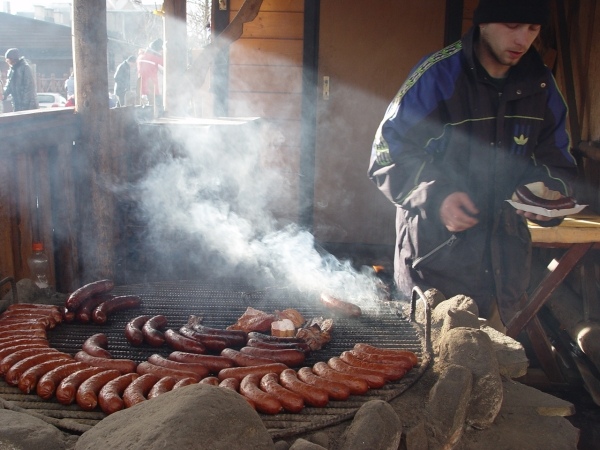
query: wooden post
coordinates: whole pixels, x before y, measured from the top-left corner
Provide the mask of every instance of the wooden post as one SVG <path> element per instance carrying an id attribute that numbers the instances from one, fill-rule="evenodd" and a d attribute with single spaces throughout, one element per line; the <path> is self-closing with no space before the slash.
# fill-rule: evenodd
<path id="1" fill-rule="evenodd" d="M 165 0 L 163 4 L 164 18 L 164 77 L 163 102 L 166 114 L 170 116 L 186 116 L 191 96 L 191 87 L 189 81 L 186 77 L 187 59 L 187 36 L 186 13 L 186 0 Z"/>
<path id="2" fill-rule="evenodd" d="M 80 178 L 79 207 L 79 217 L 82 222 L 80 242 L 80 263 L 82 270 L 82 282 L 87 282 L 102 278 L 112 278 L 114 274 L 114 201 L 110 186 L 111 163 L 109 117 L 106 11 L 106 1 L 91 2 L 87 0 L 73 0 L 73 45 L 76 109 L 81 118 L 81 134 L 77 146 L 77 154 L 81 157 L 78 165 Z"/>

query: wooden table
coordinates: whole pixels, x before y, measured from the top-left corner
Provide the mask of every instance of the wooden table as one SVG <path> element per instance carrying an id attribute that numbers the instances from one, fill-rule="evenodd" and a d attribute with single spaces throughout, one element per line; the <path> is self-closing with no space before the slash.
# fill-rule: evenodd
<path id="1" fill-rule="evenodd" d="M 514 318 L 507 326 L 507 335 L 515 338 L 524 330 L 529 334 L 533 349 L 549 379 L 553 381 L 563 381 L 563 377 L 552 352 L 551 345 L 536 315 L 555 290 L 571 272 L 577 266 L 581 263 L 584 271 L 583 286 L 584 315 L 588 318 L 600 319 L 600 305 L 595 284 L 593 261 L 584 260 L 585 255 L 592 249 L 600 249 L 600 216 L 594 215 L 579 214 L 572 216 L 566 217 L 560 226 L 547 228 L 541 227 L 532 223 L 528 223 L 534 247 L 564 248 L 566 250 L 560 258 L 555 266 L 542 280 L 529 296 L 529 302 Z"/>

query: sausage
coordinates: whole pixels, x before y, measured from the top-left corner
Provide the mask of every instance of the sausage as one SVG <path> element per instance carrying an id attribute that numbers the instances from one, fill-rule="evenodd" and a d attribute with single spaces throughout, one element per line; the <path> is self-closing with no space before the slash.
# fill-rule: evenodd
<path id="1" fill-rule="evenodd" d="M 195 384 L 196 380 L 193 378 L 189 377 L 185 377 L 178 380 L 175 385 L 174 385 L 172 390 L 174 390 L 188 385 Z"/>
<path id="2" fill-rule="evenodd" d="M 36 312 L 14 311 L 6 312 L 2 314 L 3 323 L 10 319 L 14 321 L 37 321 L 43 323 L 47 323 L 48 329 L 53 329 L 57 324 L 62 322 L 62 316 L 58 313 L 58 321 L 51 313 Z"/>
<path id="3" fill-rule="evenodd" d="M 204 378 L 198 383 L 201 384 L 206 384 L 210 385 L 217 386 L 220 384 L 220 380 L 216 377 L 212 376 Z"/>
<path id="4" fill-rule="evenodd" d="M 386 382 L 386 380 L 382 374 L 376 371 L 357 367 L 355 366 L 351 366 L 343 361 L 338 357 L 332 357 L 326 363 L 334 370 L 361 378 L 366 380 L 370 388 L 378 389 L 384 386 Z"/>
<path id="5" fill-rule="evenodd" d="M 106 369 L 98 367 L 90 367 L 76 371 L 69 375 L 62 380 L 56 389 L 56 398 L 58 402 L 64 405 L 69 405 L 75 401 L 76 393 L 81 383 L 90 377 L 98 373 L 104 372 Z"/>
<path id="6" fill-rule="evenodd" d="M 240 352 L 253 356 L 271 359 L 277 362 L 285 364 L 290 367 L 296 367 L 302 365 L 304 362 L 306 357 L 305 353 L 299 350 L 291 349 L 283 349 L 273 350 L 250 347 L 243 347 Z"/>
<path id="7" fill-rule="evenodd" d="M 228 340 L 231 346 L 236 347 L 240 347 L 244 345 L 247 341 L 248 337 L 246 332 L 242 330 L 226 330 L 214 328 L 199 324 L 195 324 L 191 325 L 188 323 L 187 327 L 201 334 L 217 336 L 218 337 L 222 337 Z"/>
<path id="8" fill-rule="evenodd" d="M 46 400 L 50 399 L 54 394 L 57 387 L 64 378 L 80 370 L 91 367 L 88 364 L 80 362 L 75 362 L 71 361 L 64 365 L 57 367 L 42 375 L 37 384 L 36 391 L 37 395 L 43 399 Z"/>
<path id="9" fill-rule="evenodd" d="M 308 367 L 303 367 L 298 370 L 297 375 L 299 379 L 307 384 L 320 388 L 326 391 L 330 399 L 339 400 L 345 400 L 349 397 L 351 393 L 350 389 L 347 385 L 324 378 L 317 375 Z"/>
<path id="10" fill-rule="evenodd" d="M 199 342 L 205 346 L 207 350 L 215 352 L 220 352 L 224 349 L 230 347 L 230 342 L 227 338 L 220 336 L 204 334 L 198 332 L 186 326 L 182 326 L 179 330 L 179 333 L 187 337 L 195 340 Z"/>
<path id="11" fill-rule="evenodd" d="M 295 337 L 281 337 L 269 335 L 258 332 L 248 332 L 248 339 L 253 339 L 258 340 L 263 342 L 282 343 L 306 343 L 303 339 Z"/>
<path id="12" fill-rule="evenodd" d="M 103 294 L 93 295 L 83 300 L 79 308 L 75 312 L 75 319 L 82 323 L 89 323 L 92 319 L 93 310 L 96 308 L 102 303 L 109 299 L 115 296 L 107 293 L 101 293 Z"/>
<path id="13" fill-rule="evenodd" d="M 123 396 L 123 401 L 126 408 L 128 408 L 147 399 L 146 396 L 154 385 L 162 378 L 153 374 L 147 373 L 141 375 L 130 383 L 124 391 Z"/>
<path id="14" fill-rule="evenodd" d="M 73 313 L 79 308 L 84 300 L 91 296 L 111 291 L 114 287 L 114 281 L 107 279 L 100 280 L 89 283 L 79 288 L 69 295 L 65 303 L 66 308 Z"/>
<path id="15" fill-rule="evenodd" d="M 66 306 L 61 309 L 61 313 L 63 318 L 63 321 L 67 323 L 72 323 L 75 319 L 75 312 L 69 310 Z"/>
<path id="16" fill-rule="evenodd" d="M 3 328 L 0 329 L 0 339 L 21 337 L 24 336 L 31 338 L 37 337 L 38 338 L 47 338 L 47 335 L 45 327 L 40 327 L 38 326 L 33 328 L 23 328 L 23 329 L 16 327 L 17 328 L 11 327 L 6 330 Z"/>
<path id="17" fill-rule="evenodd" d="M 76 402 L 78 406 L 87 411 L 93 410 L 98 404 L 98 395 L 101 389 L 109 382 L 122 375 L 118 370 L 106 370 L 97 374 L 93 375 L 81 383 L 76 392 Z"/>
<path id="18" fill-rule="evenodd" d="M 103 333 L 97 333 L 88 338 L 82 345 L 82 350 L 91 355 L 102 358 L 112 358 L 111 354 L 106 350 L 108 344 L 108 340 L 107 336 Z"/>
<path id="19" fill-rule="evenodd" d="M 362 315 L 362 311 L 359 306 L 349 302 L 341 300 L 323 292 L 320 297 L 321 303 L 330 310 L 335 312 L 346 317 L 359 317 Z"/>
<path id="20" fill-rule="evenodd" d="M 265 349 L 269 350 L 292 349 L 300 351 L 307 355 L 311 352 L 311 348 L 305 343 L 297 343 L 289 342 L 291 343 L 279 342 L 269 342 L 263 341 L 256 339 L 249 339 L 246 346 Z"/>
<path id="21" fill-rule="evenodd" d="M 182 335 L 176 331 L 172 329 L 167 329 L 164 333 L 164 337 L 167 344 L 174 349 L 179 351 L 196 354 L 202 354 L 206 353 L 206 347 L 201 343 L 195 340 L 188 337 Z"/>
<path id="22" fill-rule="evenodd" d="M 224 388 L 230 389 L 239 392 L 240 380 L 235 378 L 228 378 L 221 380 L 218 386 Z"/>
<path id="23" fill-rule="evenodd" d="M 127 340 L 131 345 L 138 346 L 142 345 L 144 341 L 144 337 L 143 335 L 142 328 L 146 321 L 150 319 L 150 315 L 142 315 L 136 317 L 127 323 L 125 329 L 125 336 Z"/>
<path id="24" fill-rule="evenodd" d="M 7 317 L 9 318 L 0 319 L 0 326 L 2 330 L 13 331 L 13 330 L 42 329 L 47 330 L 53 328 L 52 322 L 50 318 L 46 317 L 39 318 L 35 319 L 29 319 L 14 317 Z"/>
<path id="25" fill-rule="evenodd" d="M 62 314 L 58 306 L 52 305 L 39 304 L 23 303 L 18 303 L 7 306 L 6 312 L 29 312 L 39 314 L 45 314 L 51 316 L 59 324 L 62 320 Z"/>
<path id="26" fill-rule="evenodd" d="M 318 362 L 313 365 L 312 370 L 315 374 L 325 379 L 347 385 L 352 395 L 364 395 L 369 389 L 369 385 L 364 379 L 348 374 L 335 371 L 324 362 Z"/>
<path id="27" fill-rule="evenodd" d="M 198 363 L 208 368 L 211 373 L 217 373 L 224 368 L 235 367 L 236 363 L 231 359 L 224 356 L 210 355 L 203 355 L 178 351 L 174 351 L 168 357 L 168 359 L 179 362 L 186 363 Z"/>
<path id="28" fill-rule="evenodd" d="M 56 351 L 54 352 L 48 352 L 29 356 L 20 360 L 11 366 L 6 372 L 4 376 L 6 383 L 13 386 L 17 385 L 21 376 L 26 370 L 43 362 L 58 359 L 67 359 L 72 360 L 71 356 L 65 353 Z"/>
<path id="29" fill-rule="evenodd" d="M 243 367 L 257 366 L 276 363 L 276 361 L 272 359 L 266 358 L 261 358 L 243 353 L 237 350 L 228 348 L 221 351 L 221 356 L 228 358 L 233 361 L 234 361 L 235 365 Z"/>
<path id="30" fill-rule="evenodd" d="M 329 401 L 329 396 L 326 390 L 305 383 L 300 380 L 293 369 L 287 369 L 279 375 L 279 380 L 282 386 L 302 396 L 306 404 L 315 407 L 325 407 Z"/>
<path id="31" fill-rule="evenodd" d="M 356 356 L 350 351 L 345 351 L 340 354 L 340 359 L 351 366 L 375 371 L 381 373 L 387 381 L 394 381 L 403 377 L 406 373 L 406 369 L 393 364 L 368 362 L 361 359 Z"/>
<path id="32" fill-rule="evenodd" d="M 175 377 L 169 376 L 165 376 L 155 383 L 150 390 L 147 395 L 147 399 L 149 400 L 172 390 L 174 386 L 178 381 Z M 205 380 L 201 380 L 202 383 Z"/>
<path id="33" fill-rule="evenodd" d="M 218 377 L 221 381 L 227 378 L 235 378 L 241 381 L 246 376 L 250 374 L 258 375 L 262 378 L 266 374 L 272 372 L 278 374 L 289 368 L 284 364 L 276 363 L 257 366 L 241 367 L 227 368 L 222 370 L 218 373 Z"/>
<path id="34" fill-rule="evenodd" d="M 158 366 L 181 371 L 188 371 L 197 374 L 200 379 L 205 378 L 210 373 L 209 369 L 205 366 L 199 363 L 194 363 L 180 362 L 165 358 L 158 354 L 153 354 L 148 358 L 148 362 Z"/>
<path id="35" fill-rule="evenodd" d="M 172 376 L 178 379 L 185 378 L 193 378 L 197 383 L 202 377 L 194 372 L 186 370 L 186 371 L 177 369 L 158 366 L 147 361 L 144 361 L 139 364 L 136 369 L 137 373 L 141 375 L 150 374 L 155 376 L 160 379 L 165 376 Z"/>
<path id="36" fill-rule="evenodd" d="M 117 296 L 105 301 L 93 310 L 92 317 L 93 323 L 102 324 L 106 323 L 108 316 L 114 312 L 141 306 L 142 302 L 140 297 L 133 295 L 125 295 L 121 296 Z"/>
<path id="37" fill-rule="evenodd" d="M 278 374 L 270 373 L 263 376 L 260 381 L 259 387 L 264 391 L 276 397 L 279 401 L 285 410 L 294 413 L 299 413 L 304 407 L 304 398 L 298 393 L 290 390 L 284 387 L 280 384 Z"/>
<path id="38" fill-rule="evenodd" d="M 367 352 L 354 349 L 347 351 L 355 357 L 369 363 L 384 364 L 390 364 L 404 369 L 407 371 L 411 370 L 413 366 L 412 358 L 407 355 L 383 355 L 368 353 Z"/>
<path id="39" fill-rule="evenodd" d="M 48 342 L 48 339 L 44 337 L 40 337 L 36 335 L 32 336 L 28 333 L 20 333 L 16 334 L 12 334 L 7 337 L 0 337 L 0 343 L 1 349 L 29 342 Z"/>
<path id="40" fill-rule="evenodd" d="M 571 197 L 563 197 L 553 200 L 549 200 L 535 195 L 527 186 L 523 185 L 516 188 L 515 193 L 519 201 L 524 204 L 544 208 L 549 210 L 560 209 L 568 209 L 576 206 L 576 201 Z"/>
<path id="41" fill-rule="evenodd" d="M 156 347 L 162 346 L 165 342 L 165 337 L 163 333 L 160 329 L 164 328 L 167 324 L 167 318 L 163 315 L 155 315 L 146 321 L 142 327 L 142 332 L 144 337 L 144 341 L 150 345 Z"/>
<path id="42" fill-rule="evenodd" d="M 128 373 L 115 378 L 104 385 L 100 390 L 98 394 L 98 403 L 101 409 L 105 414 L 109 415 L 120 410 L 124 409 L 125 405 L 122 397 L 125 390 L 133 381 L 140 376 L 136 373 Z"/>
<path id="43" fill-rule="evenodd" d="M 282 411 L 283 407 L 279 400 L 274 396 L 260 389 L 259 384 L 262 376 L 258 374 L 249 374 L 240 381 L 239 393 L 251 400 L 255 406 L 256 410 L 265 414 L 270 414 L 272 415 L 277 414 Z"/>
<path id="44" fill-rule="evenodd" d="M 41 354 L 58 353 L 58 350 L 53 348 L 40 346 L 41 347 L 30 346 L 34 348 L 27 348 L 16 351 L 9 354 L 3 358 L 0 362 L 0 375 L 5 375 L 12 366 L 25 358 L 35 355 Z"/>
<path id="45" fill-rule="evenodd" d="M 36 345 L 49 347 L 49 343 L 47 339 L 41 338 L 35 338 L 24 337 L 20 338 L 8 339 L 5 341 L 0 342 L 0 350 L 8 349 L 12 347 L 22 346 L 24 345 L 26 346 L 22 348 L 28 348 L 32 345 Z"/>
<path id="46" fill-rule="evenodd" d="M 136 371 L 136 364 L 133 360 L 127 359 L 122 359 L 102 358 L 90 355 L 84 351 L 80 351 L 73 357 L 78 361 L 85 362 L 91 366 L 104 368 L 105 370 L 112 369 L 119 370 L 122 374 L 134 372 Z"/>
<path id="47" fill-rule="evenodd" d="M 18 388 L 23 392 L 27 394 L 35 389 L 40 378 L 42 376 L 48 372 L 59 367 L 72 363 L 73 361 L 70 359 L 59 358 L 59 359 L 44 361 L 25 370 L 19 378 L 18 381 Z"/>
<path id="48" fill-rule="evenodd" d="M 389 357 L 404 356 L 410 359 L 413 365 L 418 365 L 418 358 L 416 354 L 412 352 L 407 350 L 387 348 L 383 348 L 377 347 L 364 343 L 356 343 L 353 349 L 361 352 L 378 355 Z"/>

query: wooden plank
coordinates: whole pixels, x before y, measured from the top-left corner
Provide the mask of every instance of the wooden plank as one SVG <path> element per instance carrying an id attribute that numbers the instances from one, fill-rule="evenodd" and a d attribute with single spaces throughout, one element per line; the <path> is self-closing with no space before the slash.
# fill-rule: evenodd
<path id="1" fill-rule="evenodd" d="M 257 16 L 254 20 L 243 25 L 243 38 L 259 38 L 282 39 L 303 39 L 304 21 L 303 23 L 304 16 L 302 13 L 272 12 L 259 12 Z M 230 17 L 230 21 L 236 16 L 233 12 Z"/>
<path id="2" fill-rule="evenodd" d="M 33 215 L 34 209 L 32 203 L 31 162 L 31 154 L 19 154 L 16 159 L 16 176 L 15 185 L 16 215 L 14 219 L 12 232 L 13 238 L 13 252 L 15 256 L 14 265 L 14 276 L 16 280 L 29 276 L 29 270 L 27 266 L 27 258 L 32 253 L 33 231 Z"/>
<path id="3" fill-rule="evenodd" d="M 231 65 L 229 69 L 229 93 L 240 92 L 284 93 L 289 93 L 300 94 L 302 91 L 302 68 L 298 67 L 247 66 Z"/>
<path id="4" fill-rule="evenodd" d="M 238 40 L 231 45 L 229 55 L 230 64 L 235 65 L 253 64 L 258 65 L 295 66 L 302 67 L 303 48 L 303 44 L 302 40 L 281 39 L 264 39 L 244 38 Z"/>
<path id="5" fill-rule="evenodd" d="M 229 111 L 231 116 L 236 117 L 259 117 L 269 119 L 275 119 L 300 120 L 301 116 L 301 94 L 265 93 L 231 93 L 229 101 Z"/>
<path id="6" fill-rule="evenodd" d="M 54 252 L 54 243 L 53 234 L 54 226 L 52 218 L 53 210 L 60 208 L 60 203 L 54 206 L 51 196 L 51 192 L 48 154 L 50 150 L 46 148 L 40 149 L 34 160 L 34 170 L 37 205 L 36 211 L 38 228 L 37 232 L 37 239 L 43 242 L 46 255 L 49 260 L 49 265 L 48 278 L 50 286 L 56 286 Z"/>
<path id="7" fill-rule="evenodd" d="M 14 275 L 13 250 L 11 243 L 13 212 L 13 187 L 11 182 L 14 178 L 10 175 L 14 170 L 14 158 L 8 156 L 0 166 L 0 279 Z M 3 297 L 8 291 L 11 285 L 5 285 L 0 288 L 0 295 Z"/>
<path id="8" fill-rule="evenodd" d="M 263 11 L 287 11 L 300 12 L 304 11 L 304 1 L 296 0 L 263 0 L 260 10 Z M 238 11 L 241 7 L 245 0 L 230 0 L 229 5 L 229 11 Z"/>
<path id="9" fill-rule="evenodd" d="M 537 316 L 536 316 L 526 325 L 526 330 L 533 349 L 542 368 L 551 382 L 561 382 L 565 381 L 564 377 L 559 367 L 551 347 L 551 344 Z"/>

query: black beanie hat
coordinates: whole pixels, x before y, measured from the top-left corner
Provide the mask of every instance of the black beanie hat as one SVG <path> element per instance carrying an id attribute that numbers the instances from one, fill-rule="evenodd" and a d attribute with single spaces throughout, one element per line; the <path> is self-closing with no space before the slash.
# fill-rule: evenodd
<path id="1" fill-rule="evenodd" d="M 5 54 L 5 59 L 18 60 L 20 57 L 20 53 L 18 49 L 16 48 L 11 48 L 7 50 Z"/>
<path id="2" fill-rule="evenodd" d="M 474 25 L 478 25 L 482 23 L 520 23 L 545 25 L 549 24 L 550 14 L 549 0 L 480 0 L 478 6 L 474 12 L 473 21 Z"/>

